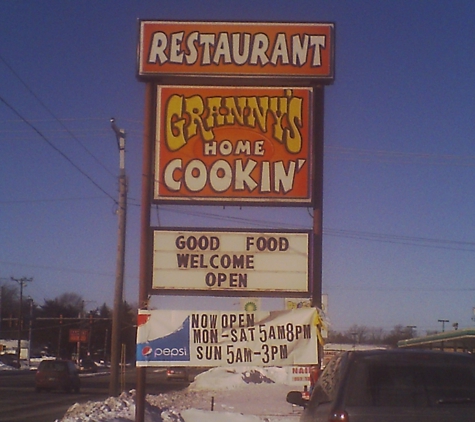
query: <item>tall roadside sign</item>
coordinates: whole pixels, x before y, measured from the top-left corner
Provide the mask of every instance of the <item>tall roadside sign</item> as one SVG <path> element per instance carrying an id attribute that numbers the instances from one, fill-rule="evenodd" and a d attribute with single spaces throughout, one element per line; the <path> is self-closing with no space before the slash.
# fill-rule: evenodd
<path id="1" fill-rule="evenodd" d="M 321 306 L 322 244 L 323 135 L 324 86 L 334 81 L 334 23 L 208 22 L 139 20 L 137 76 L 146 85 L 145 124 L 143 163 L 140 269 L 137 388 L 136 422 L 144 422 L 145 370 L 148 366 L 197 363 L 213 366 L 238 363 L 255 364 L 269 363 L 267 352 L 271 352 L 272 362 L 287 365 L 316 363 L 319 359 L 318 316 L 315 310 L 292 310 L 270 316 L 244 313 L 217 313 L 149 312 L 147 305 L 149 294 L 163 294 L 264 297 L 308 297 L 313 307 Z M 195 227 L 150 227 L 150 211 L 152 204 L 303 207 L 313 208 L 313 229 L 304 231 L 199 228 Z M 272 338 L 254 337 L 261 318 L 270 323 L 260 334 L 270 334 Z M 169 344 L 177 328 L 181 327 L 178 346 Z M 165 320 L 174 322 L 167 331 Z M 306 356 L 303 360 L 293 356 Z"/>

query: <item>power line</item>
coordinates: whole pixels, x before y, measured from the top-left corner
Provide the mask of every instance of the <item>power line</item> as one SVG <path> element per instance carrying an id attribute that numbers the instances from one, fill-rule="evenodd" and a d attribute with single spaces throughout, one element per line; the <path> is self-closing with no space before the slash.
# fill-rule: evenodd
<path id="1" fill-rule="evenodd" d="M 236 223 L 242 223 L 248 225 L 260 227 L 265 228 L 273 228 L 278 224 L 283 225 L 283 223 L 278 223 L 267 220 L 261 220 L 253 218 L 238 217 L 230 216 L 225 216 L 213 213 L 205 212 L 204 211 L 188 210 L 186 208 L 174 207 L 168 207 L 165 209 L 161 208 L 161 211 L 169 211 L 174 213 L 172 214 L 180 214 L 204 218 L 208 218 L 213 221 L 219 220 L 224 221 L 230 221 Z M 303 225 L 298 225 L 290 223 L 285 223 L 286 227 L 300 228 L 304 229 Z M 159 208 L 157 205 L 157 209 Z"/>
<path id="2" fill-rule="evenodd" d="M 81 142 L 69 129 L 46 105 L 26 83 L 12 67 L 8 64 L 4 58 L 0 54 L 0 59 L 4 64 L 22 84 L 27 90 L 41 105 L 53 118 L 88 154 L 104 169 L 111 175 L 114 176 L 112 172 Z"/>
<path id="3" fill-rule="evenodd" d="M 449 154 L 417 153 L 383 150 L 367 150 L 355 148 L 332 146 L 325 146 L 325 157 L 328 158 L 328 155 L 338 155 L 342 158 L 347 160 L 362 161 L 376 161 L 381 163 L 390 162 L 397 162 L 400 164 L 414 164 L 424 162 L 425 164 L 436 165 L 467 167 L 471 167 L 475 166 L 475 156 L 464 156 Z"/>
<path id="4" fill-rule="evenodd" d="M 475 252 L 475 242 L 459 241 L 443 239 L 408 236 L 381 234 L 361 231 L 357 231 L 338 229 L 327 229 L 329 228 L 323 230 L 323 234 L 327 236 L 340 237 L 362 240 L 373 241 L 406 245 L 426 247 L 445 249 L 461 251 Z"/>
<path id="5" fill-rule="evenodd" d="M 356 286 L 352 285 L 332 284 L 331 282 L 327 282 L 325 288 L 325 292 L 330 292 L 336 289 L 339 293 L 343 290 L 348 291 L 360 291 L 383 292 L 401 292 L 401 286 L 393 287 L 377 285 Z M 474 288 L 466 287 L 446 287 L 423 286 L 419 287 L 404 287 L 403 291 L 406 293 L 411 292 L 420 292 L 424 291 L 435 292 L 471 292 L 475 291 L 475 286 Z"/>
<path id="6" fill-rule="evenodd" d="M 18 204 L 39 203 L 62 202 L 73 201 L 77 201 L 103 199 L 103 196 L 96 196 L 94 197 L 89 197 L 67 198 L 62 198 L 40 199 L 17 200 L 5 200 L 7 201 L 0 200 L 0 205 Z"/>
<path id="7" fill-rule="evenodd" d="M 395 235 L 361 231 L 340 229 L 323 228 L 323 235 L 333 237 L 381 242 L 423 247 L 440 248 L 461 251 L 475 252 L 475 242 L 461 241 L 446 239 L 411 236 Z M 250 218 L 227 216 L 223 216 L 217 214 L 191 210 L 178 207 L 169 207 L 161 210 L 164 211 L 169 211 L 175 214 L 181 214 L 212 219 L 213 221 L 218 220 L 237 222 L 264 228 L 268 227 L 270 228 L 275 227 L 276 223 L 265 220 L 261 220 L 254 218 Z M 299 228 L 305 229 L 309 227 L 300 224 L 284 223 L 286 227 Z"/>
<path id="8" fill-rule="evenodd" d="M 0 264 L 14 266 L 20 266 L 30 268 L 36 268 L 49 271 L 66 271 L 72 273 L 85 274 L 101 276 L 108 277 L 113 277 L 114 275 L 113 273 L 109 273 L 90 270 L 82 269 L 77 269 L 64 267 L 50 266 L 42 265 L 28 264 L 16 262 L 6 261 L 0 261 Z"/>
<path id="9" fill-rule="evenodd" d="M 0 101 L 4 103 L 7 107 L 35 132 L 54 150 L 58 153 L 67 161 L 78 171 L 84 176 L 97 188 L 116 203 L 117 202 L 115 198 L 107 192 L 97 183 L 84 171 L 76 164 L 63 152 L 57 147 L 38 129 L 24 117 L 11 105 L 0 95 Z"/>

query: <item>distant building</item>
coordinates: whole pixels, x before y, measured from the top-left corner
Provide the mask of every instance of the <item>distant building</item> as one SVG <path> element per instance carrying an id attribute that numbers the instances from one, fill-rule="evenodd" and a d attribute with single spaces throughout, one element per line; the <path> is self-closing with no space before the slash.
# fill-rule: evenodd
<path id="1" fill-rule="evenodd" d="M 16 355 L 18 350 L 18 340 L 4 339 L 0 339 L 0 354 L 9 354 Z M 20 354 L 20 359 L 24 360 L 28 360 L 29 356 L 29 340 L 21 340 L 20 345 L 21 349 Z"/>

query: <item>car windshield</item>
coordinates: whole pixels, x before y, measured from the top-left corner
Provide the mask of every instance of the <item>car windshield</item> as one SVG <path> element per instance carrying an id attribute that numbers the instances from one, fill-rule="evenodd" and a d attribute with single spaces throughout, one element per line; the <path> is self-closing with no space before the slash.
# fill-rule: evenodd
<path id="1" fill-rule="evenodd" d="M 350 373 L 348 390 L 347 405 L 352 406 L 406 406 L 415 407 L 438 406 L 456 404 L 475 405 L 475 360 L 465 359 L 458 361 L 454 359 L 428 359 L 423 356 L 400 357 L 394 355 L 383 358 L 379 356 L 372 356 L 357 360 Z"/>

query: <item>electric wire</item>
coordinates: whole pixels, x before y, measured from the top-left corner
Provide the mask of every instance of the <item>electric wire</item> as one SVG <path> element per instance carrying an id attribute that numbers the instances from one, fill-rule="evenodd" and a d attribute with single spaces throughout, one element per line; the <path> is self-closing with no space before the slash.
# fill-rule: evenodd
<path id="1" fill-rule="evenodd" d="M 55 115 L 27 84 L 4 58 L 0 54 L 0 59 L 4 64 L 20 82 L 25 88 L 41 105 L 66 132 L 87 152 L 106 172 L 115 177 L 115 176 L 95 155 L 79 140 L 59 118 Z"/>
<path id="2" fill-rule="evenodd" d="M 1 96 L 0 97 L 0 101 L 6 106 L 18 117 L 26 124 L 35 132 L 54 150 L 59 154 L 67 161 L 78 171 L 85 177 L 98 189 L 111 199 L 116 203 L 118 201 L 106 191 L 96 182 L 83 170 L 71 159 L 62 151 L 51 142 L 38 128 L 31 123 L 18 111 Z"/>
<path id="3" fill-rule="evenodd" d="M 103 199 L 103 196 L 96 196 L 92 197 L 88 197 L 66 198 L 62 198 L 40 199 L 17 200 L 0 200 L 0 205 L 18 204 L 41 203 L 62 202 L 77 201 Z"/>
<path id="4" fill-rule="evenodd" d="M 362 231 L 328 228 L 323 227 L 323 236 L 338 237 L 361 240 L 400 244 L 413 246 L 448 249 L 459 251 L 464 251 L 475 252 L 475 242 L 463 241 L 412 236 L 394 235 Z M 254 218 L 248 218 L 229 216 L 224 216 L 213 213 L 195 211 L 184 208 L 176 207 L 163 208 L 162 211 L 168 211 L 174 214 L 180 214 L 198 217 L 208 218 L 214 221 L 219 220 L 235 222 L 255 226 L 262 228 L 275 228 L 277 223 L 266 220 L 261 220 Z M 308 226 L 294 223 L 278 223 L 282 226 L 298 229 L 308 229 Z"/>
<path id="5" fill-rule="evenodd" d="M 202 211 L 191 210 L 184 207 L 180 208 L 181 207 L 174 207 L 160 208 L 162 212 L 168 211 L 174 214 L 180 214 L 195 217 L 207 218 L 213 221 L 219 220 L 224 221 L 229 221 L 235 223 L 240 223 L 257 227 L 264 228 L 271 228 L 275 227 L 277 223 L 267 220 L 258 220 L 260 219 L 221 215 L 219 214 Z M 282 226 L 286 225 L 285 226 L 289 228 L 304 229 L 306 228 L 301 225 L 290 223 L 278 223 Z"/>
<path id="6" fill-rule="evenodd" d="M 461 241 L 420 237 L 395 235 L 381 234 L 361 231 L 357 231 L 337 229 L 327 229 L 329 228 L 323 230 L 324 235 L 336 237 L 341 237 L 361 240 L 376 241 L 387 243 L 392 243 L 406 245 L 445 249 L 460 251 L 464 251 L 475 252 L 475 242 Z"/>
<path id="7" fill-rule="evenodd" d="M 399 164 L 418 164 L 422 162 L 429 165 L 442 166 L 471 167 L 475 167 L 475 156 L 472 155 L 464 156 L 449 154 L 419 153 L 404 152 L 387 150 L 369 150 L 354 148 L 334 146 L 327 146 L 325 149 L 325 157 L 332 159 L 334 154 L 339 156 L 335 159 L 343 159 L 353 161 L 360 161 L 384 163 L 391 163 L 396 162 Z"/>

